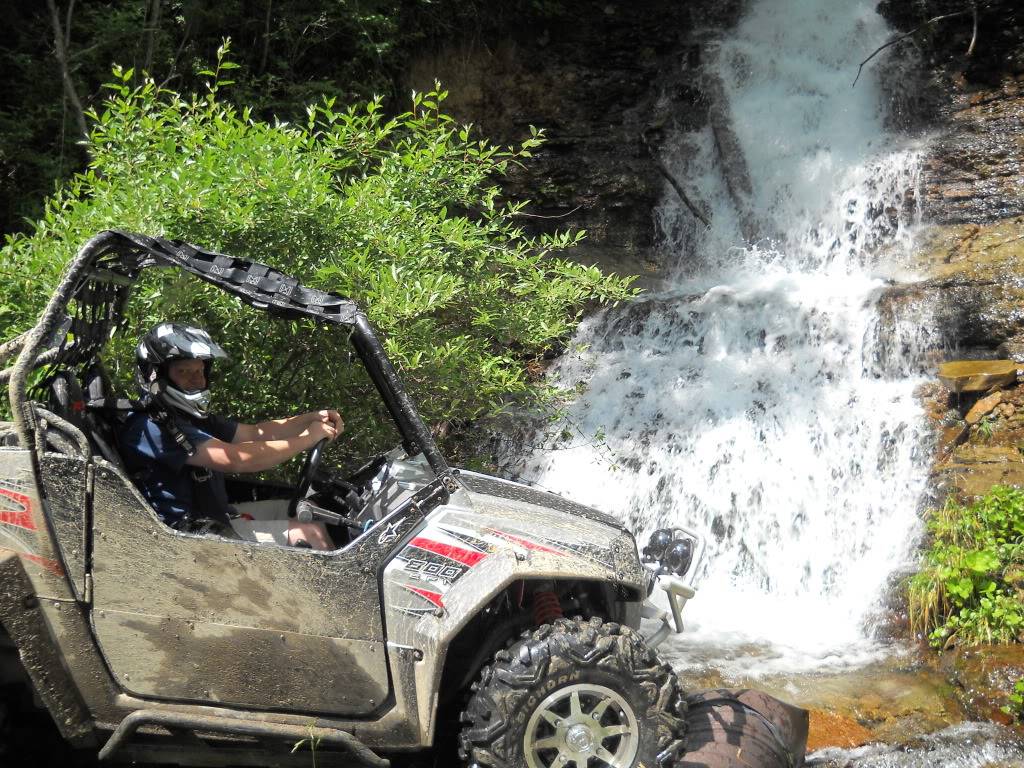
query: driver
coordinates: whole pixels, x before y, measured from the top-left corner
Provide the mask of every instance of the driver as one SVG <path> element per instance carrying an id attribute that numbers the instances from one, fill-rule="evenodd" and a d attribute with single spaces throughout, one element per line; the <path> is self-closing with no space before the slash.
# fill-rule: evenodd
<path id="1" fill-rule="evenodd" d="M 160 323 L 141 339 L 136 349 L 138 382 L 142 391 L 144 409 L 130 413 L 117 439 L 128 471 L 161 520 L 173 528 L 192 532 L 229 525 L 241 538 L 328 550 L 336 548 L 321 523 L 303 523 L 286 517 L 286 501 L 260 502 L 232 507 L 227 498 L 224 473 L 258 472 L 275 467 L 324 440 L 333 441 L 345 428 L 337 410 L 324 410 L 247 425 L 207 412 L 210 399 L 208 384 L 213 361 L 228 356 L 204 329 L 172 323 Z"/>

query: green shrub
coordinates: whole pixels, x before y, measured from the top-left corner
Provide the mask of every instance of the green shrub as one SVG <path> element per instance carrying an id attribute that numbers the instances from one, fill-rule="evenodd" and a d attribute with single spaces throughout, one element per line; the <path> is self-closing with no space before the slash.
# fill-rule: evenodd
<path id="1" fill-rule="evenodd" d="M 1008 704 L 1002 708 L 1003 712 L 1012 716 L 1018 722 L 1024 722 L 1024 680 L 1017 680 L 1014 684 L 1014 686 L 1008 697 Z"/>
<path id="2" fill-rule="evenodd" d="M 31 234 L 11 237 L 0 253 L 0 333 L 5 339 L 32 325 L 70 257 L 92 234 L 110 227 L 182 239 L 219 251 L 271 264 L 309 284 L 355 298 L 385 338 L 386 347 L 429 423 L 471 419 L 495 410 L 510 398 L 543 399 L 547 392 L 531 382 L 527 367 L 566 340 L 587 304 L 631 297 L 630 282 L 557 256 L 580 241 L 582 232 L 529 237 L 515 222 L 523 203 L 503 201 L 496 180 L 543 142 L 537 130 L 518 147 L 499 147 L 479 139 L 442 112 L 443 90 L 414 95 L 411 111 L 386 118 L 380 100 L 341 110 L 330 99 L 309 109 L 305 124 L 265 123 L 219 99 L 230 67 L 222 52 L 205 95 L 186 97 L 149 82 L 133 87 L 133 72 L 116 69 L 110 97 L 92 119 L 89 168 L 53 197 Z M 215 388 L 219 409 L 248 419 L 337 404 L 345 411 L 355 446 L 378 435 L 385 420 L 363 375 L 348 361 L 344 334 L 271 320 L 187 276 L 149 276 L 135 293 L 122 338 L 113 344 L 108 364 L 127 382 L 134 338 L 159 319 L 189 320 L 206 325 L 232 355 Z"/>
<path id="3" fill-rule="evenodd" d="M 915 630 L 926 634 L 934 647 L 948 647 L 954 644 L 1007 643 L 1019 640 L 1024 632 L 1024 593 L 1021 589 L 1024 563 L 1024 491 L 1006 487 L 995 487 L 982 499 L 966 507 L 949 501 L 944 509 L 934 511 L 928 523 L 929 543 L 921 570 L 909 583 L 909 604 L 911 623 Z"/>

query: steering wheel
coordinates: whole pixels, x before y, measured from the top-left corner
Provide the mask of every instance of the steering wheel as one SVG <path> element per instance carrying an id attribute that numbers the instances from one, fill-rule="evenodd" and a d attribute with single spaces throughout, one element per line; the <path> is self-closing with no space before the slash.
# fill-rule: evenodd
<path id="1" fill-rule="evenodd" d="M 295 492 L 289 504 L 288 511 L 289 517 L 295 517 L 298 503 L 305 498 L 309 490 L 322 458 L 324 445 L 328 442 L 328 438 L 323 438 L 308 451 L 300 472 Z"/>

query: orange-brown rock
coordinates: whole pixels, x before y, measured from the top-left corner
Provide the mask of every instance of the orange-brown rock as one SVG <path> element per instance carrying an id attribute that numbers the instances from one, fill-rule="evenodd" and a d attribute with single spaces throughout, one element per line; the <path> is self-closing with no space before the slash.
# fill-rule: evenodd
<path id="1" fill-rule="evenodd" d="M 936 465 L 932 473 L 936 488 L 941 492 L 954 494 L 960 501 L 967 502 L 983 496 L 995 485 L 1005 485 L 1024 488 L 1024 456 L 1017 447 L 994 444 L 981 444 L 969 443 L 955 448 L 946 460 Z"/>
<path id="2" fill-rule="evenodd" d="M 1002 401 L 1003 393 L 998 391 L 980 399 L 970 408 L 965 417 L 966 424 L 973 425 L 979 423 L 982 419 L 994 410 Z"/>
<path id="3" fill-rule="evenodd" d="M 966 421 L 962 419 L 962 408 L 969 406 L 969 400 L 960 404 L 961 396 L 949 393 L 943 386 L 933 383 L 921 388 L 918 394 L 934 427 L 937 438 L 934 463 L 931 475 L 933 489 L 939 499 L 950 492 L 961 502 L 969 502 L 987 493 L 994 484 L 1024 487 L 1024 385 L 1018 383 L 980 400 L 968 410 Z"/>
<path id="4" fill-rule="evenodd" d="M 855 719 L 849 716 L 813 708 L 810 712 L 810 721 L 807 748 L 808 753 L 827 747 L 835 747 L 848 748 L 859 746 L 872 741 L 872 732 L 862 725 Z"/>

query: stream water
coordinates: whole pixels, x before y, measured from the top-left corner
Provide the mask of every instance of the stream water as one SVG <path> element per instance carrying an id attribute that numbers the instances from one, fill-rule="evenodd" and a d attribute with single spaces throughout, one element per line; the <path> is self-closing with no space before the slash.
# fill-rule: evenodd
<path id="1" fill-rule="evenodd" d="M 521 457 L 518 468 L 525 479 L 627 519 L 642 540 L 656 527 L 679 524 L 695 528 L 708 539 L 708 555 L 698 575 L 699 596 L 687 606 L 688 631 L 662 650 L 682 672 L 734 685 L 760 680 L 793 698 L 829 675 L 881 665 L 900 666 L 903 650 L 875 638 L 873 627 L 890 575 L 912 564 L 932 440 L 914 393 L 927 367 L 917 324 L 882 324 L 876 306 L 886 283 L 904 278 L 901 265 L 913 242 L 916 194 L 924 144 L 886 130 L 885 99 L 873 66 L 851 87 L 858 63 L 891 34 L 872 2 L 844 0 L 754 0 L 737 27 L 706 46 L 705 74 L 719 82 L 742 156 L 723 159 L 747 165 L 752 188 L 742 191 L 724 167 L 712 128 L 678 137 L 671 158 L 672 171 L 711 212 L 711 228 L 699 227 L 669 189 L 657 219 L 678 262 L 664 290 L 587 320 L 555 372 L 563 387 L 580 392 L 542 446 Z M 954 751 L 938 762 L 899 760 L 886 751 L 822 755 L 822 764 L 980 766 L 975 748 L 954 749 L 979 740 L 1011 756 L 1020 754 L 983 730 L 948 737 Z M 947 747 L 940 741 L 919 745 L 918 755 Z"/>

